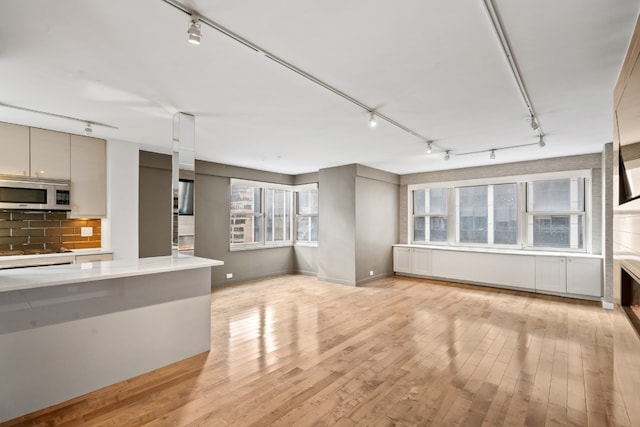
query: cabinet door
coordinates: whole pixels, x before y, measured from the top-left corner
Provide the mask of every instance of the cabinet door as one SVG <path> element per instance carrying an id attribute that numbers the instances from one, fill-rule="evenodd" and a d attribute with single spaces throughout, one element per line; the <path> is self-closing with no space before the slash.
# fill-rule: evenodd
<path id="1" fill-rule="evenodd" d="M 17 175 L 29 176 L 29 127 L 2 122 L 0 122 L 0 153 L 3 153 L 0 157 L 0 174 Z"/>
<path id="2" fill-rule="evenodd" d="M 394 271 L 402 273 L 412 273 L 412 249 L 404 247 L 394 247 L 393 253 L 394 263 Z"/>
<path id="3" fill-rule="evenodd" d="M 536 256 L 536 290 L 562 293 L 566 293 L 566 266 L 565 257 L 552 257 Z"/>
<path id="4" fill-rule="evenodd" d="M 70 179 L 70 134 L 35 128 L 30 128 L 30 135 L 31 161 L 30 163 L 31 176 L 36 177 L 63 179 Z"/>
<path id="5" fill-rule="evenodd" d="M 106 217 L 106 140 L 75 135 L 71 135 L 71 165 L 70 169 L 71 181 L 71 200 L 72 210 L 69 217 Z"/>
<path id="6" fill-rule="evenodd" d="M 427 249 L 413 248 L 412 257 L 412 273 L 418 275 L 431 275 L 431 250 Z"/>
<path id="7" fill-rule="evenodd" d="M 602 296 L 602 281 L 601 260 L 599 259 L 574 257 L 567 258 L 567 293 L 600 297 Z"/>

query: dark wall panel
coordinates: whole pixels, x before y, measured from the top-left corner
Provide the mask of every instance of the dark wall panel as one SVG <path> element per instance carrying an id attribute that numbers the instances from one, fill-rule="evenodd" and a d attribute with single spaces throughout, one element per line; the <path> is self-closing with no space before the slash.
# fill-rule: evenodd
<path id="1" fill-rule="evenodd" d="M 171 255 L 171 231 L 172 191 L 171 156 L 169 155 L 140 151 L 139 184 L 139 258 Z"/>

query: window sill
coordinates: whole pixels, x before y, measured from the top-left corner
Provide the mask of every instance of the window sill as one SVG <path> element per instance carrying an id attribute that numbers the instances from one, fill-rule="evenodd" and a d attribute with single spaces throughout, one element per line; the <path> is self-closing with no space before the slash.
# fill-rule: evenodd
<path id="1" fill-rule="evenodd" d="M 481 247 L 459 246 L 428 244 L 397 244 L 393 247 L 419 248 L 439 250 L 466 252 L 491 253 L 523 255 L 552 256 L 565 256 L 591 258 L 602 258 L 602 255 L 598 254 L 591 254 L 584 251 L 559 250 L 543 249 L 540 250 L 527 248 L 497 248 Z"/>
<path id="2" fill-rule="evenodd" d="M 318 247 L 318 243 L 316 242 L 296 242 L 295 241 L 294 246 L 309 247 Z"/>
<path id="3" fill-rule="evenodd" d="M 281 244 L 258 244 L 252 245 L 234 246 L 230 246 L 229 252 L 238 252 L 256 250 L 280 248 L 292 247 L 294 243 L 290 242 L 285 242 Z"/>

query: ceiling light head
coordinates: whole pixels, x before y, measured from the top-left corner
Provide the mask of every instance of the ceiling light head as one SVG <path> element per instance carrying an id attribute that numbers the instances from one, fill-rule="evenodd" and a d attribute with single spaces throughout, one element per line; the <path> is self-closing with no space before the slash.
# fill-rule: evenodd
<path id="1" fill-rule="evenodd" d="M 544 137 L 545 136 L 541 135 L 539 137 L 539 145 L 540 147 L 544 147 L 546 146 L 546 142 L 544 141 Z"/>
<path id="2" fill-rule="evenodd" d="M 201 31 L 201 26 L 199 22 L 199 16 L 196 14 L 191 14 L 191 21 L 190 26 L 187 32 L 189 36 L 188 41 L 193 44 L 199 45 L 202 36 Z"/>
<path id="3" fill-rule="evenodd" d="M 376 117 L 374 111 L 370 111 L 369 122 L 370 127 L 375 127 L 377 126 L 377 122 Z"/>
<path id="4" fill-rule="evenodd" d="M 490 152 L 490 158 L 491 160 L 495 160 L 496 156 L 495 151 L 495 149 L 492 149 Z"/>
<path id="5" fill-rule="evenodd" d="M 432 153 L 432 141 L 426 141 L 427 145 L 427 150 L 426 150 L 428 154 Z"/>
<path id="6" fill-rule="evenodd" d="M 530 117 L 530 124 L 533 130 L 537 130 L 539 127 L 539 125 L 534 115 L 532 114 Z"/>
<path id="7" fill-rule="evenodd" d="M 446 150 L 445 153 L 444 160 L 447 161 L 450 159 L 450 150 Z"/>
<path id="8" fill-rule="evenodd" d="M 84 131 L 86 135 L 90 135 L 92 134 L 92 130 L 91 123 L 89 122 L 87 122 L 85 126 Z"/>

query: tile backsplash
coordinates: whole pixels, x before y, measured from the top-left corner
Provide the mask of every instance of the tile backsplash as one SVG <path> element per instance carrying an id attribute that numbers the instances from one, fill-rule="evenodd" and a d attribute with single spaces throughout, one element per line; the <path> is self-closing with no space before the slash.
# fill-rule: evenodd
<path id="1" fill-rule="evenodd" d="M 101 219 L 67 219 L 67 212 L 40 211 L 0 210 L 0 252 L 33 252 L 41 250 L 55 252 L 59 251 L 63 248 L 70 249 L 100 248 L 101 244 Z M 81 236 L 81 227 L 92 227 L 93 236 L 88 237 Z"/>

